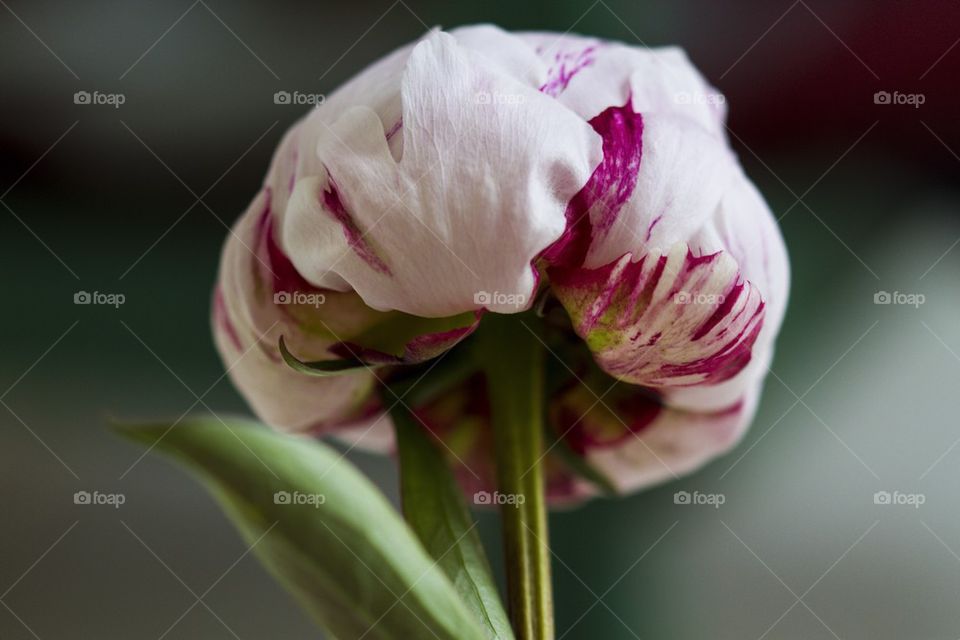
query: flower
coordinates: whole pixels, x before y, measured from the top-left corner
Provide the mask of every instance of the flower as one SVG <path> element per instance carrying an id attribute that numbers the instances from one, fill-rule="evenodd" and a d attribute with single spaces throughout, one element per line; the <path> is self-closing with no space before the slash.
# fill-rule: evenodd
<path id="1" fill-rule="evenodd" d="M 596 494 L 598 477 L 624 493 L 691 471 L 737 443 L 753 416 L 788 296 L 788 259 L 771 212 L 730 151 L 724 130 L 726 104 L 677 49 L 648 50 L 585 37 L 544 33 L 511 34 L 491 26 L 473 26 L 429 35 L 381 59 L 331 95 L 290 130 L 277 150 L 264 185 L 228 238 L 212 307 L 216 342 L 235 384 L 267 424 L 290 431 L 335 435 L 371 448 L 390 449 L 393 433 L 376 388 L 400 366 L 426 362 L 453 348 L 477 329 L 485 313 L 516 314 L 541 300 L 545 344 L 550 348 L 548 420 L 556 439 L 545 459 L 551 496 L 559 502 Z M 490 484 L 489 424 L 482 373 L 473 373 L 444 395 L 412 408 L 458 461 L 467 491 Z M 278 346 L 280 338 L 299 360 L 341 361 L 344 375 L 312 378 L 286 365 Z M 597 476 L 592 480 L 576 470 L 583 466 Z"/>

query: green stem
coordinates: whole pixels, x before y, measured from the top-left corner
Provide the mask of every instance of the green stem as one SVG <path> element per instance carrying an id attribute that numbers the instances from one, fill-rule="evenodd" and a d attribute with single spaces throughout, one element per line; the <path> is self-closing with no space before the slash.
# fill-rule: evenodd
<path id="1" fill-rule="evenodd" d="M 554 632 L 549 546 L 544 477 L 541 457 L 543 453 L 543 352 L 541 343 L 531 331 L 536 328 L 537 319 L 531 315 L 517 316 L 486 314 L 477 343 L 486 374 L 490 399 L 499 491 L 503 502 L 501 508 L 506 563 L 510 617 L 518 640 L 553 640 Z"/>

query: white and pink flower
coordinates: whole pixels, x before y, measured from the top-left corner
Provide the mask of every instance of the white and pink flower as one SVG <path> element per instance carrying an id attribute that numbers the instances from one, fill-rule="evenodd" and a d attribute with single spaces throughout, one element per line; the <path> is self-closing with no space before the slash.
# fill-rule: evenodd
<path id="1" fill-rule="evenodd" d="M 568 449 L 624 493 L 691 471 L 736 443 L 752 419 L 788 297 L 788 259 L 772 214 L 730 150 L 724 130 L 725 104 L 678 49 L 650 50 L 566 34 L 509 34 L 490 25 L 429 34 L 380 60 L 331 95 L 290 130 L 277 151 L 264 185 L 226 242 L 213 303 L 216 341 L 234 382 L 265 422 L 284 430 L 338 435 L 366 446 L 391 447 L 390 422 L 378 397 L 376 375 L 434 358 L 466 339 L 488 314 L 524 311 L 540 300 L 552 333 L 543 337 L 559 360 L 550 362 L 549 426 Z M 440 399 L 414 409 L 469 469 L 464 483 L 479 486 L 489 481 L 487 410 L 481 373 Z M 551 494 L 559 501 L 592 495 L 597 486 L 572 471 L 575 465 L 552 450 L 546 461 Z M 320 378 L 307 376 L 286 366 L 278 348 L 281 335 L 291 353 L 304 360 L 343 360 L 382 367 Z"/>

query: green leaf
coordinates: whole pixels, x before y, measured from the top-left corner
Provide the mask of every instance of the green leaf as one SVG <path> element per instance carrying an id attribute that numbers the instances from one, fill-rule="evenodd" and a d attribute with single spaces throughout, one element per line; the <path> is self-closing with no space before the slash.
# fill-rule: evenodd
<path id="1" fill-rule="evenodd" d="M 426 548 L 453 583 L 462 600 L 481 622 L 487 638 L 491 640 L 510 640 L 514 638 L 482 545 L 459 486 L 442 454 L 407 409 L 399 404 L 391 412 L 396 430 L 400 462 L 403 509 L 405 517 Z"/>
<path id="2" fill-rule="evenodd" d="M 154 446 L 185 463 L 201 477 L 269 569 L 334 637 L 376 640 L 407 640 L 411 638 L 436 638 L 440 640 L 483 640 L 487 638 L 448 580 L 382 494 L 336 451 L 311 439 L 279 434 L 246 421 L 198 418 L 170 430 L 167 425 L 117 428 L 122 434 L 149 446 Z"/>
<path id="3" fill-rule="evenodd" d="M 336 360 L 316 361 L 306 362 L 299 359 L 290 352 L 286 346 L 282 335 L 279 341 L 279 350 L 284 361 L 291 368 L 301 373 L 319 377 L 326 377 L 340 375 L 360 370 L 375 369 L 377 365 L 366 364 L 357 360 L 340 359 Z"/>

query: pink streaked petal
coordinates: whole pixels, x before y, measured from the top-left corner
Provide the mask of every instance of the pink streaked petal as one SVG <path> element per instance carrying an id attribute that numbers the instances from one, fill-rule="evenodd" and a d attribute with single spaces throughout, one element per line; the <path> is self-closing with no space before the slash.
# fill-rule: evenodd
<path id="1" fill-rule="evenodd" d="M 268 188 L 261 191 L 233 229 L 224 248 L 218 281 L 213 294 L 212 323 L 217 346 L 232 380 L 261 419 L 272 426 L 289 431 L 325 433 L 372 419 L 378 406 L 374 392 L 377 381 L 372 373 L 363 369 L 344 375 L 322 378 L 304 375 L 285 365 L 277 348 L 281 335 L 292 353 L 305 360 L 330 360 L 338 345 L 348 341 L 365 345 L 375 337 L 377 346 L 395 342 L 382 352 L 369 348 L 367 354 L 399 354 L 395 362 L 419 362 L 439 355 L 474 330 L 478 322 L 477 314 L 432 320 L 405 317 L 398 312 L 382 313 L 369 308 L 356 293 L 317 288 L 302 277 L 284 250 L 277 233 L 278 221 L 272 207 L 274 192 Z M 306 295 L 323 302 L 297 302 Z"/>
<path id="2" fill-rule="evenodd" d="M 389 267 L 378 254 L 371 245 L 357 225 L 353 217 L 347 210 L 333 176 L 327 170 L 328 178 L 328 187 L 323 193 L 324 210 L 330 213 L 341 226 L 347 245 L 365 262 L 374 270 L 385 275 L 392 275 Z"/>
<path id="3" fill-rule="evenodd" d="M 325 379 L 307 377 L 292 370 L 282 362 L 277 351 L 278 340 L 282 334 L 298 352 L 312 358 L 323 355 L 332 341 L 329 337 L 304 329 L 303 317 L 325 318 L 329 322 L 352 306 L 347 294 L 333 294 L 319 310 L 311 306 L 277 304 L 274 294 L 280 291 L 316 291 L 298 276 L 274 238 L 269 191 L 264 189 L 255 199 L 229 236 L 222 255 L 219 278 L 213 297 L 212 324 L 216 344 L 231 379 L 260 418 L 276 428 L 292 431 L 309 429 L 321 422 L 326 426 L 353 421 L 363 414 L 375 382 L 366 372 Z M 354 313 L 354 324 L 361 324 Z"/>
<path id="4" fill-rule="evenodd" d="M 591 119 L 611 105 L 621 104 L 632 93 L 636 110 L 645 113 L 672 113 L 696 122 L 721 140 L 725 137 L 723 124 L 726 112 L 724 97 L 707 83 L 682 50 L 675 47 L 653 48 L 634 46 L 571 34 L 523 33 L 519 36 L 526 41 L 548 66 L 548 77 L 540 89 L 558 100 L 585 119 Z"/>
<path id="5" fill-rule="evenodd" d="M 764 303 L 758 290 L 742 278 L 735 261 L 725 252 L 704 256 L 694 256 L 685 245 L 676 245 L 669 254 L 648 253 L 635 262 L 629 254 L 612 263 L 595 269 L 553 268 L 549 272 L 556 294 L 570 314 L 577 334 L 586 340 L 601 368 L 620 380 L 657 389 L 718 384 L 733 377 L 749 363 L 753 344 L 763 323 Z"/>
<path id="6" fill-rule="evenodd" d="M 317 292 L 321 290 L 304 279 L 278 244 L 275 230 L 276 224 L 273 206 L 273 191 L 267 187 L 264 191 L 264 206 L 258 218 L 255 229 L 254 242 L 248 247 L 252 257 L 251 266 L 257 274 L 256 281 L 272 282 L 271 294 L 282 292 Z"/>
<path id="7" fill-rule="evenodd" d="M 635 95 L 632 108 L 642 116 L 642 157 L 631 191 L 623 193 L 627 200 L 617 205 L 615 214 L 603 219 L 598 215 L 602 210 L 590 213 L 595 226 L 602 226 L 603 232 L 594 234 L 584 265 L 596 267 L 610 263 L 626 253 L 644 254 L 652 247 L 669 247 L 681 242 L 688 242 L 714 216 L 718 206 L 739 172 L 735 157 L 726 145 L 694 122 L 671 113 L 645 112 L 637 108 Z"/>
<path id="8" fill-rule="evenodd" d="M 615 447 L 598 447 L 587 450 L 584 455 L 590 465 L 614 483 L 620 493 L 630 493 L 692 472 L 719 455 L 731 449 L 741 438 L 753 418 L 760 389 L 754 387 L 731 405 L 709 412 L 693 412 L 669 408 L 664 410 L 641 432 L 625 438 Z"/>
<path id="9" fill-rule="evenodd" d="M 598 44 L 589 44 L 583 47 L 565 51 L 557 51 L 554 55 L 554 61 L 548 71 L 548 79 L 540 88 L 541 92 L 556 98 L 565 90 L 576 75 L 595 62 Z M 538 53 L 542 52 L 543 48 L 539 48 Z"/>
<path id="10" fill-rule="evenodd" d="M 586 185 L 568 204 L 565 214 L 567 225 L 563 236 L 546 251 L 543 256 L 549 263 L 570 266 L 580 266 L 584 261 L 593 241 L 601 241 L 607 235 L 636 186 L 641 164 L 643 144 L 643 119 L 641 114 L 634 112 L 629 99 L 622 107 L 609 107 L 590 121 L 590 125 L 603 139 L 603 161 L 594 171 Z"/>

